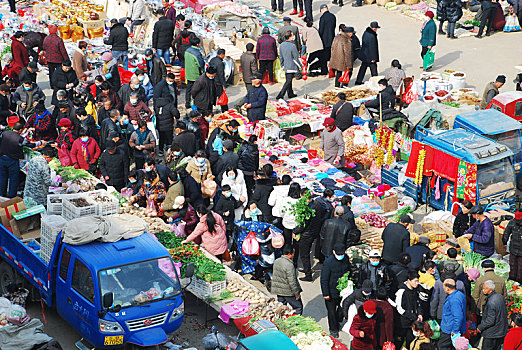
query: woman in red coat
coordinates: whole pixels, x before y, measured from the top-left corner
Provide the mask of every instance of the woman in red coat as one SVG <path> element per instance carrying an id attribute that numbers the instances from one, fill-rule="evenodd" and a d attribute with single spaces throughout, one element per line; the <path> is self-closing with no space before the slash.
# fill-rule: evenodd
<path id="1" fill-rule="evenodd" d="M 377 339 L 375 329 L 376 321 L 374 317 L 376 313 L 376 304 L 371 300 L 365 302 L 362 306 L 358 308 L 358 312 L 354 318 L 350 328 L 350 333 L 353 337 L 351 344 L 351 349 L 356 350 L 369 350 L 376 349 L 377 345 Z"/>
<path id="2" fill-rule="evenodd" d="M 71 151 L 71 157 L 73 164 L 76 169 L 83 169 L 88 171 L 93 174 L 95 174 L 97 167 L 98 160 L 101 154 L 101 150 L 96 141 L 92 138 L 88 136 L 88 129 L 82 128 L 79 132 L 79 138 L 75 140 L 72 146 Z"/>
<path id="3" fill-rule="evenodd" d="M 23 43 L 24 35 L 23 31 L 17 31 L 12 38 L 11 46 L 11 50 L 13 58 L 15 64 L 22 67 L 26 67 L 29 63 L 29 57 L 28 50 Z"/>
<path id="4" fill-rule="evenodd" d="M 504 340 L 503 350 L 518 350 L 522 349 L 522 313 L 512 313 L 510 321 L 512 327 L 507 334 Z"/>

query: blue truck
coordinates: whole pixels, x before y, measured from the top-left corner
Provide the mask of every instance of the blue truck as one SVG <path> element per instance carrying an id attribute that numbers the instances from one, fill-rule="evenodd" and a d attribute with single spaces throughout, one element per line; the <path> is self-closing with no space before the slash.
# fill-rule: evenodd
<path id="1" fill-rule="evenodd" d="M 415 139 L 432 147 L 470 164 L 477 164 L 477 173 L 476 194 L 477 202 L 481 205 L 486 205 L 497 202 L 505 202 L 511 205 L 514 201 L 516 192 L 515 185 L 515 174 L 513 164 L 513 152 L 507 147 L 490 139 L 464 129 L 458 128 L 434 134 L 421 127 L 417 127 Z M 442 178 L 440 182 L 441 195 L 437 200 L 435 191 L 426 191 L 430 180 L 424 176 L 422 185 L 420 189 L 422 201 L 429 204 L 439 210 L 450 210 L 452 205 L 455 182 Z M 445 187 L 447 192 L 442 192 Z"/>
<path id="2" fill-rule="evenodd" d="M 522 162 L 522 137 L 521 132 L 522 128 L 522 124 L 518 121 L 495 109 L 486 109 L 457 115 L 454 122 L 454 128 L 463 128 L 486 137 L 506 146 L 514 153 L 514 167 L 516 175 L 516 182 L 518 189 L 522 190 L 522 178 L 521 174 Z"/>
<path id="3" fill-rule="evenodd" d="M 167 341 L 167 335 L 180 327 L 184 316 L 184 303 L 182 297 L 182 290 L 178 276 L 170 277 L 175 270 L 167 249 L 147 233 L 134 238 L 110 243 L 94 242 L 83 245 L 71 245 L 62 242 L 61 233 L 57 237 L 49 263 L 45 263 L 36 253 L 0 224 L 0 287 L 4 292 L 9 283 L 17 282 L 22 278 L 31 284 L 39 293 L 43 301 L 50 307 L 55 307 L 60 316 L 82 335 L 83 339 L 75 344 L 80 349 L 101 349 L 154 347 Z"/>

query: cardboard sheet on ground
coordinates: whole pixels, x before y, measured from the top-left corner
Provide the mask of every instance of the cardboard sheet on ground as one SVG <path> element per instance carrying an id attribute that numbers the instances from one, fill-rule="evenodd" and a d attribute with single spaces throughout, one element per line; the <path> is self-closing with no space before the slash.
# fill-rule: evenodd
<path id="1" fill-rule="evenodd" d="M 63 241 L 68 244 L 75 245 L 83 245 L 98 240 L 102 242 L 115 242 L 124 239 L 128 239 L 136 237 L 148 231 L 148 224 L 142 219 L 129 214 L 118 214 L 107 216 L 91 216 L 74 219 L 68 222 L 63 229 Z"/>

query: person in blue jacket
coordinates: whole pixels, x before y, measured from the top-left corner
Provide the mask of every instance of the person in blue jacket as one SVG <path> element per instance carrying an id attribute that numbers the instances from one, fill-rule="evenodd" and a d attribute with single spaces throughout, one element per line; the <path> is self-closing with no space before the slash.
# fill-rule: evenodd
<path id="1" fill-rule="evenodd" d="M 484 209 L 479 205 L 471 207 L 470 213 L 476 221 L 471 228 L 466 231 L 462 237 L 466 238 L 473 241 L 473 251 L 487 257 L 489 257 L 495 253 L 494 240 L 494 226 L 490 219 L 484 215 Z"/>
<path id="2" fill-rule="evenodd" d="M 247 116 L 250 122 L 255 122 L 261 120 L 265 120 L 266 105 L 268 98 L 268 94 L 266 88 L 262 84 L 262 78 L 261 73 L 257 72 L 252 75 L 252 87 L 249 89 L 245 98 L 245 105 L 244 105 L 247 110 Z"/>
<path id="3" fill-rule="evenodd" d="M 436 42 L 437 28 L 435 23 L 433 19 L 435 14 L 431 11 L 426 11 L 424 15 L 428 18 L 424 23 L 421 29 L 421 36 L 420 43 L 422 47 L 421 52 L 421 58 L 424 58 L 427 52 L 435 46 Z"/>
<path id="4" fill-rule="evenodd" d="M 466 297 L 462 292 L 456 289 L 456 283 L 454 279 L 446 279 L 443 284 L 443 288 L 447 296 L 443 308 L 441 324 L 441 335 L 439 341 L 439 350 L 449 350 L 453 348 L 452 343 L 451 336 L 458 334 L 463 335 L 466 331 Z"/>

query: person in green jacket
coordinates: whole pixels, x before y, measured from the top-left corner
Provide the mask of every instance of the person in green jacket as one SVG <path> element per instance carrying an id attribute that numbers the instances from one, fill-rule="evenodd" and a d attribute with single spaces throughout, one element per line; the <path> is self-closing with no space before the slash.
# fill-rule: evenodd
<path id="1" fill-rule="evenodd" d="M 185 102 L 185 106 L 187 109 L 191 107 L 191 93 L 192 87 L 194 83 L 200 76 L 204 72 L 205 64 L 201 51 L 199 48 L 200 43 L 200 39 L 196 37 L 190 38 L 190 47 L 186 50 L 184 55 L 185 61 L 185 77 L 186 81 Z"/>
<path id="2" fill-rule="evenodd" d="M 423 59 L 427 52 L 435 46 L 436 42 L 437 27 L 433 19 L 434 15 L 433 11 L 426 11 L 425 15 L 428 19 L 423 25 L 421 31 L 421 36 L 420 43 L 422 47 L 421 54 L 421 58 Z"/>

